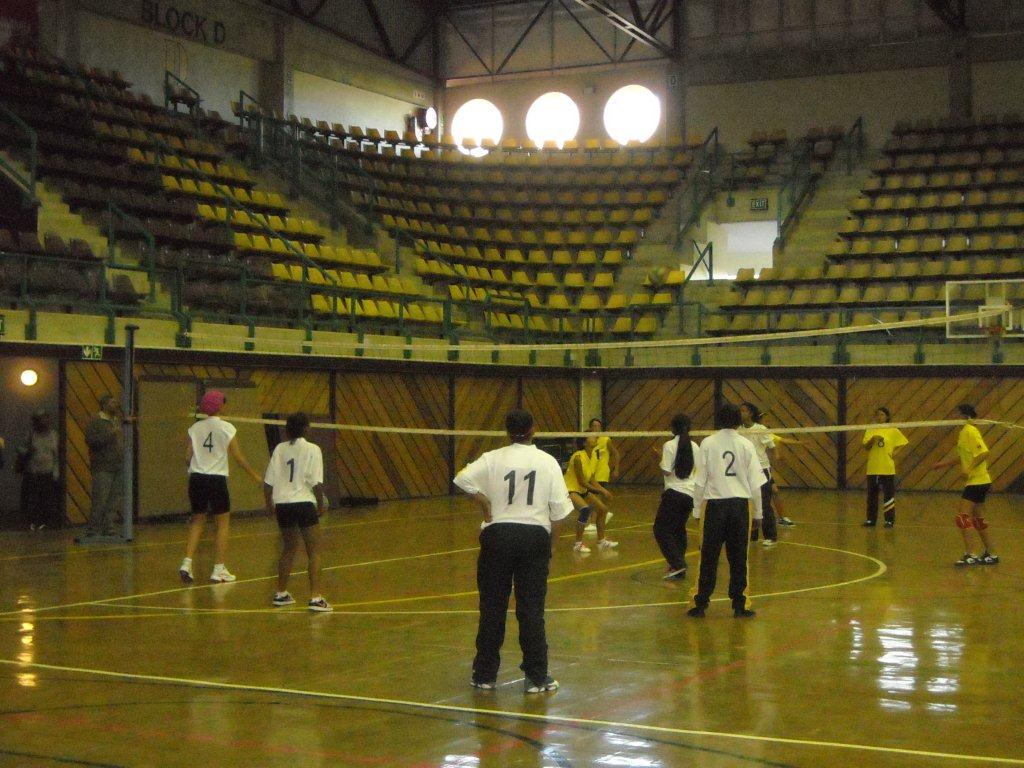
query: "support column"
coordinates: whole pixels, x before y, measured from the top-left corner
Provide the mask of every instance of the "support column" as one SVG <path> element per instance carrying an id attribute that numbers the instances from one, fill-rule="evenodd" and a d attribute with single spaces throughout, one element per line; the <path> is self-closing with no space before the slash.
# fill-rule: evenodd
<path id="1" fill-rule="evenodd" d="M 288 53 L 288 41 L 290 26 L 288 20 L 279 17 L 274 19 L 274 45 L 271 59 L 259 61 L 259 92 L 256 96 L 266 109 L 286 115 L 293 110 L 294 101 L 293 84 L 293 69 L 290 63 Z"/>
<path id="2" fill-rule="evenodd" d="M 671 60 L 666 63 L 665 74 L 666 78 L 665 91 L 666 98 L 665 105 L 666 140 L 685 139 L 687 134 L 686 127 L 685 100 L 686 89 L 683 64 L 677 60 Z"/>
<path id="3" fill-rule="evenodd" d="M 580 383 L 580 401 L 579 430 L 586 431 L 590 419 L 598 417 L 604 418 L 602 411 L 603 387 L 603 379 L 599 376 L 583 372 Z"/>
<path id="4" fill-rule="evenodd" d="M 957 34 L 952 38 L 951 53 L 951 60 L 949 70 L 949 114 L 951 118 L 956 119 L 968 120 L 972 118 L 973 111 L 972 72 L 970 53 L 969 37 L 965 34 Z"/>

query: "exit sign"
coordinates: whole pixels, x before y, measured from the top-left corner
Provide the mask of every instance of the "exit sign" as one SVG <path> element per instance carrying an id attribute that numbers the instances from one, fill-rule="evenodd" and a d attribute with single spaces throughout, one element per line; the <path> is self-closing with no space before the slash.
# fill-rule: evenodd
<path id="1" fill-rule="evenodd" d="M 99 345 L 86 345 L 81 347 L 81 355 L 83 360 L 98 361 L 103 359 L 103 347 Z"/>
<path id="2" fill-rule="evenodd" d="M 766 196 L 761 198 L 751 198 L 750 203 L 750 211 L 767 211 L 769 208 L 769 200 Z"/>

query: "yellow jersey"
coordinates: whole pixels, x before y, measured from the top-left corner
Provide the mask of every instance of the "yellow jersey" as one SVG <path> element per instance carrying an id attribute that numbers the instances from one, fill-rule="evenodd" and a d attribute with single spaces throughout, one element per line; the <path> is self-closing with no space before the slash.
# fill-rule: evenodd
<path id="1" fill-rule="evenodd" d="M 610 438 L 606 436 L 601 436 L 597 438 L 593 456 L 594 470 L 594 481 L 605 483 L 610 480 L 610 450 L 609 448 Z"/>
<path id="2" fill-rule="evenodd" d="M 957 448 L 963 472 L 967 475 L 965 486 L 991 484 L 991 479 L 987 465 L 987 460 L 982 460 L 973 470 L 968 471 L 971 464 L 979 456 L 989 451 L 977 427 L 972 424 L 965 424 L 961 431 L 957 443 Z"/>
<path id="3" fill-rule="evenodd" d="M 896 448 L 907 445 L 908 441 L 899 429 L 888 427 L 890 428 L 874 428 L 866 431 L 862 443 L 869 448 L 866 471 L 866 475 L 895 475 L 896 471 L 893 455 Z"/>
<path id="4" fill-rule="evenodd" d="M 575 462 L 579 459 L 584 482 L 588 482 L 594 477 L 595 463 L 594 459 L 584 450 L 579 450 L 573 454 L 569 461 L 567 469 L 564 476 L 565 483 L 569 491 L 580 494 L 585 494 L 589 490 L 585 485 L 580 483 L 577 477 L 574 467 Z"/>

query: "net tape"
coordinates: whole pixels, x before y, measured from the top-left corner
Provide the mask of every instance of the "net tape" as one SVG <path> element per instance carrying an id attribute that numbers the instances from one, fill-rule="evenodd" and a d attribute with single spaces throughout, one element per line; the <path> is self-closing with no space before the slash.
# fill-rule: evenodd
<path id="1" fill-rule="evenodd" d="M 804 435 L 855 432 L 872 429 L 893 428 L 901 429 L 958 427 L 970 423 L 977 425 L 1001 426 L 1010 429 L 1024 429 L 1021 425 L 991 419 L 943 420 L 835 425 L 804 427 L 768 427 L 769 433 L 776 435 Z M 505 430 L 438 429 L 432 428 L 345 424 L 318 422 L 309 424 L 311 429 L 321 429 L 348 432 L 434 437 L 460 437 L 507 438 Z M 534 439 L 555 439 L 598 436 L 620 439 L 636 439 L 667 438 L 672 436 L 668 430 L 655 431 L 604 431 L 600 432 L 566 431 L 535 432 Z M 226 415 L 225 419 L 233 423 L 269 426 L 285 426 L 285 420 L 255 417 Z M 690 430 L 690 436 L 709 436 L 715 430 Z M 191 414 L 198 419 L 207 418 L 202 414 Z M 746 431 L 741 428 L 738 432 L 742 434 Z"/>
<path id="2" fill-rule="evenodd" d="M 334 348 L 389 351 L 444 352 L 462 351 L 467 353 L 541 351 L 586 351 L 628 348 L 632 350 L 701 347 L 728 344 L 759 343 L 768 344 L 781 341 L 819 338 L 938 326 L 956 323 L 978 321 L 1001 316 L 1006 312 L 1004 307 L 980 307 L 969 312 L 920 319 L 889 322 L 878 321 L 869 325 L 857 325 L 822 329 L 748 334 L 716 337 L 590 342 L 534 343 L 478 343 L 471 340 L 464 344 L 393 343 L 368 340 L 353 342 L 267 337 L 245 337 L 187 332 L 186 336 L 195 341 L 229 342 L 236 344 L 248 343 L 273 346 L 315 345 L 322 348 Z"/>

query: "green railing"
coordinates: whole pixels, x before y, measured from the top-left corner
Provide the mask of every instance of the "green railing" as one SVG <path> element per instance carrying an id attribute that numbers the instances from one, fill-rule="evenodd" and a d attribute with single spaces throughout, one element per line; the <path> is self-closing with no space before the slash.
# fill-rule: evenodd
<path id="1" fill-rule="evenodd" d="M 171 106 L 181 102 L 176 91 L 176 87 L 182 90 L 194 99 L 193 103 L 188 105 L 190 114 L 194 114 L 196 108 L 198 108 L 202 100 L 199 92 L 179 77 L 168 70 L 165 70 L 164 77 L 164 108 L 170 111 L 174 111 Z"/>
<path id="2" fill-rule="evenodd" d="M 845 157 L 847 171 L 847 175 L 852 175 L 853 169 L 856 163 L 860 163 L 863 159 L 866 145 L 864 130 L 863 116 L 859 116 L 843 138 L 843 146 Z"/>
<path id="3" fill-rule="evenodd" d="M 18 186 L 21 192 L 24 206 L 30 206 L 38 203 L 36 192 L 38 161 L 38 137 L 36 132 L 16 114 L 5 106 L 0 105 L 0 118 L 12 123 L 19 131 L 25 134 L 28 143 L 27 152 L 28 177 L 27 178 L 15 167 L 0 157 L 0 167 Z"/>
<path id="4" fill-rule="evenodd" d="M 719 132 L 717 125 L 695 150 L 698 160 L 692 172 L 681 186 L 677 194 L 677 211 L 678 221 L 675 244 L 677 249 L 681 247 L 684 235 L 699 219 L 705 203 L 713 196 L 717 188 L 717 178 L 720 162 Z"/>

